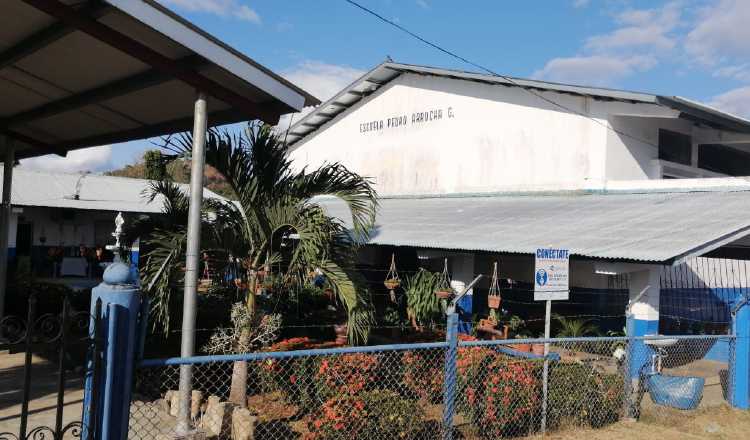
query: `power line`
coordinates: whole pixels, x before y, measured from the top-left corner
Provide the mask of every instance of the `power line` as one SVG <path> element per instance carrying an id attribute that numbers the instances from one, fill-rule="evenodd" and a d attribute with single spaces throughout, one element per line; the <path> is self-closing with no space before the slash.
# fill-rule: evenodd
<path id="1" fill-rule="evenodd" d="M 348 3 L 392 26 L 425 44 L 439 51 L 463 62 L 479 69 L 493 76 L 500 78 L 534 96 L 568 113 L 575 114 L 586 118 L 603 127 L 608 130 L 636 141 L 649 145 L 658 149 L 658 145 L 623 131 L 615 128 L 610 125 L 582 112 L 564 105 L 533 90 L 517 82 L 514 78 L 500 74 L 482 65 L 472 61 L 421 36 L 401 25 L 385 17 L 353 0 L 343 0 Z"/>

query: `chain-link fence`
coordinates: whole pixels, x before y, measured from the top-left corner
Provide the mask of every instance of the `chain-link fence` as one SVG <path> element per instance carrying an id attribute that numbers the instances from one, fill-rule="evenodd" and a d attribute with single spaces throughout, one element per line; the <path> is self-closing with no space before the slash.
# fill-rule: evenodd
<path id="1" fill-rule="evenodd" d="M 724 336 L 664 338 L 590 338 L 489 341 L 460 341 L 457 347 L 442 343 L 250 354 L 238 357 L 209 357 L 192 359 L 194 383 L 190 413 L 194 426 L 208 438 L 229 439 L 406 439 L 519 437 L 574 428 L 603 428 L 624 418 L 639 418 L 667 425 L 687 421 L 694 410 L 724 403 L 729 392 L 727 382 L 731 337 Z M 131 408 L 129 439 L 167 439 L 174 430 L 179 403 L 177 391 L 181 358 L 164 361 L 149 361 L 139 368 Z"/>

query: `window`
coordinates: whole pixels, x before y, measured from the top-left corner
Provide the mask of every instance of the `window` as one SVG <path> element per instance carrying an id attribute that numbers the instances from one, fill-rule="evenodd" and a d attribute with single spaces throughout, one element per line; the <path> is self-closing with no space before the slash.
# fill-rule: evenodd
<path id="1" fill-rule="evenodd" d="M 732 176 L 750 176 L 750 153 L 733 148 L 729 146 L 718 144 L 703 144 L 699 146 L 698 163 L 699 168 Z"/>
<path id="2" fill-rule="evenodd" d="M 692 145 L 692 141 L 691 136 L 663 129 L 659 129 L 658 155 L 659 159 L 686 165 L 691 165 L 692 153 L 691 155 Z"/>

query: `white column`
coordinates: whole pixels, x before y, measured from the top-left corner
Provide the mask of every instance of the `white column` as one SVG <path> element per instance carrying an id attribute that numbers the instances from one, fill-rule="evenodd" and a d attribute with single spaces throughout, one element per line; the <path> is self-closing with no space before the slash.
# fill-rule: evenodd
<path id="1" fill-rule="evenodd" d="M 629 273 L 629 291 L 631 304 L 631 318 L 634 320 L 633 325 L 634 336 L 639 336 L 658 333 L 659 319 L 660 281 L 661 266 L 647 266 L 642 270 L 636 271 Z M 641 294 L 645 288 L 645 293 Z"/>
<path id="2" fill-rule="evenodd" d="M 186 267 L 184 285 L 183 313 L 181 343 L 181 357 L 193 357 L 195 341 L 195 328 L 197 308 L 197 283 L 199 266 L 201 219 L 201 210 L 203 190 L 203 177 L 205 161 L 205 147 L 207 124 L 206 97 L 204 93 L 199 93 L 195 102 L 190 189 L 190 200 L 188 218 L 186 253 Z M 192 386 L 192 365 L 186 364 L 180 366 L 179 395 L 180 403 L 176 430 L 178 435 L 185 435 L 191 430 L 190 413 Z"/>
<path id="3" fill-rule="evenodd" d="M 5 147 L 4 168 L 2 194 L 2 204 L 0 207 L 0 318 L 4 317 L 4 312 L 6 292 L 6 284 L 8 260 L 8 249 L 11 209 L 11 197 L 13 168 L 15 160 L 15 153 L 14 148 L 10 141 L 5 137 L 0 134 L 0 147 Z"/>

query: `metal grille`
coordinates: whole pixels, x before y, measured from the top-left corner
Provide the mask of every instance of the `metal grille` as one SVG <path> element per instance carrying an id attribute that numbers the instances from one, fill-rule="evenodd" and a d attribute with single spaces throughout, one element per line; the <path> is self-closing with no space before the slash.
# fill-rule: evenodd
<path id="1" fill-rule="evenodd" d="M 688 421 L 694 411 L 724 403 L 727 395 L 728 360 L 732 339 L 728 336 L 645 338 L 590 338 L 489 341 L 461 341 L 454 351 L 445 343 L 414 345 L 371 347 L 279 353 L 256 353 L 234 358 L 217 356 L 193 359 L 194 386 L 191 416 L 194 426 L 208 438 L 229 439 L 413 439 L 462 438 L 477 439 L 533 435 L 543 432 L 558 432 L 582 427 L 600 429 L 628 417 L 666 424 Z M 131 410 L 129 439 L 159 439 L 173 432 L 178 412 L 177 388 L 180 358 L 164 362 L 152 361 L 139 369 Z M 233 376 L 236 386 L 246 370 L 248 380 L 239 393 L 233 393 Z M 548 356 L 533 354 L 543 350 L 545 341 L 548 345 Z"/>

